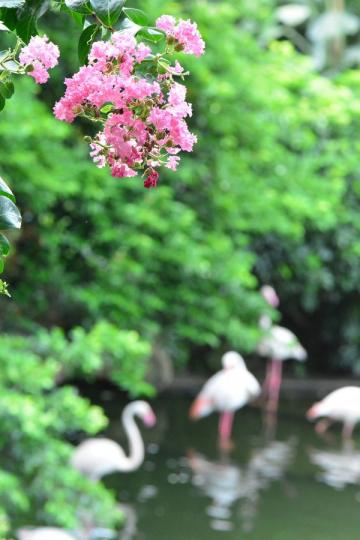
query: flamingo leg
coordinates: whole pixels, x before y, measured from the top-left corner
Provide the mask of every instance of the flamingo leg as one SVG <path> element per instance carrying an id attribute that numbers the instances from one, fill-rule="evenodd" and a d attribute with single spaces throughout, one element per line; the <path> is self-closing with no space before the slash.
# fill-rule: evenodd
<path id="1" fill-rule="evenodd" d="M 266 366 L 266 373 L 262 388 L 263 394 L 265 395 L 265 399 L 269 392 L 269 387 L 271 378 L 272 366 L 272 361 L 268 360 Z"/>
<path id="2" fill-rule="evenodd" d="M 315 428 L 316 433 L 317 433 L 320 435 L 324 435 L 332 423 L 333 422 L 327 419 L 323 419 L 316 423 Z"/>
<path id="3" fill-rule="evenodd" d="M 354 424 L 352 423 L 345 423 L 343 428 L 342 435 L 342 436 L 344 440 L 350 440 L 352 437 L 353 430 L 354 428 Z"/>
<path id="4" fill-rule="evenodd" d="M 279 396 L 282 378 L 282 362 L 272 358 L 270 368 L 270 373 L 268 385 L 268 397 L 267 410 L 272 412 L 276 412 L 278 407 Z"/>
<path id="5" fill-rule="evenodd" d="M 225 411 L 220 415 L 219 424 L 219 432 L 220 442 L 221 446 L 226 446 L 230 439 L 231 434 L 234 415 L 234 413 L 230 411 Z"/>

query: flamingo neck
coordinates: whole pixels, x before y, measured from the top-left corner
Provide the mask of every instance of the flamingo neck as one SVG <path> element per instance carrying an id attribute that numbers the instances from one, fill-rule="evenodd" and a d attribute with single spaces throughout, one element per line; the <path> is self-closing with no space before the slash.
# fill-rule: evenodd
<path id="1" fill-rule="evenodd" d="M 132 411 L 128 409 L 125 409 L 122 415 L 122 421 L 123 427 L 127 436 L 129 445 L 129 454 L 126 458 L 126 470 L 130 471 L 138 468 L 141 464 L 144 458 L 144 444 L 138 427 L 134 419 L 134 415 Z M 124 465 L 123 463 L 121 469 L 124 470 Z"/>
<path id="2" fill-rule="evenodd" d="M 261 328 L 264 330 L 268 330 L 270 329 L 272 325 L 272 321 L 270 317 L 268 315 L 264 314 L 260 316 L 259 323 L 260 328 Z"/>

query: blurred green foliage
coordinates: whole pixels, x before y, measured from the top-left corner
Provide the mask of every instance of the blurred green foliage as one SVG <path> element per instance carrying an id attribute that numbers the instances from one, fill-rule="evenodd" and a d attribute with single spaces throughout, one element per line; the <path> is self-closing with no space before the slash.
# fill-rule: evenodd
<path id="1" fill-rule="evenodd" d="M 0 503 L 4 516 L 0 521 L 2 532 L 6 531 L 7 525 L 54 522 L 66 527 L 76 527 L 88 514 L 101 523 L 107 524 L 119 519 L 114 497 L 100 484 L 95 484 L 82 477 L 79 473 L 68 466 L 72 447 L 63 437 L 73 437 L 82 431 L 92 436 L 107 425 L 107 420 L 101 409 L 80 396 L 73 386 L 56 386 L 57 377 L 61 375 L 67 363 L 64 357 L 50 355 L 50 349 L 45 354 L 44 339 L 34 343 L 31 338 L 2 335 L 0 354 L 1 371 L 0 380 L 0 448 L 1 452 L 0 491 Z"/>
<path id="2" fill-rule="evenodd" d="M 72 502 L 82 488 L 87 502 L 99 487 L 80 485 L 80 479 L 66 465 L 71 447 L 64 440 L 80 430 L 93 433 L 102 428 L 106 420 L 69 386 L 57 387 L 73 376 L 89 379 L 105 375 L 133 395 L 151 391 L 145 380 L 152 349 L 160 343 L 175 365 L 226 346 L 245 352 L 253 350 L 259 338 L 258 318 L 266 306 L 257 291 L 258 282 L 273 282 L 279 290 L 287 320 L 313 352 L 312 365 L 326 368 L 330 356 L 355 368 L 360 349 L 357 329 L 359 284 L 359 206 L 358 143 L 360 75 L 351 71 L 330 80 L 314 72 L 312 60 L 296 51 L 287 41 L 266 45 L 265 34 L 273 23 L 275 4 L 270 0 L 248 0 L 240 3 L 152 0 L 151 18 L 164 12 L 196 19 L 207 43 L 207 54 L 200 60 L 180 59 L 191 72 L 189 98 L 195 106 L 192 127 L 200 138 L 193 155 L 184 158 L 178 173 L 163 172 L 158 189 L 148 192 L 131 180 L 118 180 L 95 168 L 86 154 L 81 128 L 56 122 L 48 108 L 63 91 L 61 79 L 76 66 L 76 49 L 69 46 L 79 33 L 64 15 L 43 19 L 49 37 L 59 42 L 65 56 L 52 85 L 37 96 L 32 81 L 20 81 L 0 123 L 0 173 L 11 180 L 24 218 L 23 230 L 14 239 L 18 250 L 7 263 L 7 278 L 12 284 L 13 301 L 0 298 L 2 313 L 0 347 L 4 375 L 0 377 L 0 441 L 11 465 L 0 479 L 0 498 L 10 485 L 15 499 L 2 503 L 11 517 L 15 509 L 25 523 L 29 508 L 37 507 L 36 520 L 73 526 L 75 518 Z M 137 2 L 138 6 L 149 12 L 148 2 Z M 103 492 L 97 502 L 107 505 Z"/>

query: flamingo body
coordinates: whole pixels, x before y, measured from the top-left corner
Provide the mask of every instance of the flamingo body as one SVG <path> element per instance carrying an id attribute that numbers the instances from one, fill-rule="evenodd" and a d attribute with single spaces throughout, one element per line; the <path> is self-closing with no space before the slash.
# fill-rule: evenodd
<path id="1" fill-rule="evenodd" d="M 19 530 L 17 534 L 19 540 L 74 540 L 74 536 L 72 536 L 66 532 L 61 529 L 53 527 L 40 527 L 38 528 L 24 528 Z"/>
<path id="2" fill-rule="evenodd" d="M 282 377 L 282 363 L 287 360 L 292 359 L 300 361 L 305 361 L 307 357 L 307 353 L 293 332 L 286 328 L 278 325 L 273 325 L 271 320 L 268 315 L 263 315 L 260 319 L 260 327 L 266 332 L 257 347 L 257 351 L 260 355 L 268 358 L 267 373 L 263 387 L 267 397 L 266 408 L 269 413 L 275 413 L 277 410 Z M 266 285 L 261 288 L 261 293 L 266 301 L 274 308 L 278 307 L 279 303 L 279 299 L 274 289 L 270 285 Z"/>
<path id="3" fill-rule="evenodd" d="M 75 450 L 70 463 L 81 473 L 91 479 L 98 480 L 103 476 L 115 472 L 127 472 L 135 470 L 140 466 L 144 458 L 144 446 L 142 438 L 134 419 L 135 416 L 140 417 L 146 426 L 154 426 L 156 418 L 149 404 L 144 401 L 136 401 L 127 405 L 124 409 L 122 416 L 122 420 L 124 427 L 129 439 L 129 455 L 127 456 L 119 444 L 107 438 L 90 438 L 82 442 Z"/>
<path id="4" fill-rule="evenodd" d="M 256 379 L 247 369 L 244 360 L 238 353 L 232 351 L 225 354 L 222 359 L 223 369 L 211 377 L 205 384 L 192 405 L 189 416 L 193 419 L 198 419 L 206 416 L 214 412 L 219 412 L 222 414 L 219 427 L 220 435 L 220 440 L 224 441 L 230 437 L 233 413 L 257 397 L 261 391 L 259 383 Z"/>
<path id="5" fill-rule="evenodd" d="M 265 357 L 274 358 L 279 361 L 285 361 L 289 359 L 295 359 L 299 361 L 305 361 L 307 357 L 307 353 L 300 343 L 295 334 L 286 328 L 278 325 L 273 325 L 269 328 L 268 332 L 259 344 L 257 350 L 260 355 Z"/>
<path id="6" fill-rule="evenodd" d="M 193 415 L 198 418 L 206 416 L 215 411 L 218 412 L 228 411 L 233 412 L 241 408 L 250 401 L 258 396 L 260 392 L 260 388 L 259 384 L 255 378 L 249 371 L 241 369 L 235 368 L 233 369 L 223 369 L 210 378 L 204 386 L 194 404 Z"/>
<path id="7" fill-rule="evenodd" d="M 343 387 L 332 392 L 319 402 L 314 404 L 307 413 L 308 419 L 318 419 L 322 417 L 325 417 L 331 421 L 341 421 L 344 425 L 343 437 L 347 438 L 351 436 L 354 427 L 360 420 L 360 387 L 347 386 L 349 387 Z M 322 431 L 326 429 L 328 424 L 320 424 L 320 426 L 326 426 Z"/>

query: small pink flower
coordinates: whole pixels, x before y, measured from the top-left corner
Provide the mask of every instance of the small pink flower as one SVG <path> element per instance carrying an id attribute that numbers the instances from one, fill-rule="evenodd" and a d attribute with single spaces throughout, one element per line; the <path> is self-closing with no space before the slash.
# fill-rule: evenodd
<path id="1" fill-rule="evenodd" d="M 205 48 L 205 44 L 198 30 L 197 24 L 192 22 L 189 20 L 180 20 L 175 33 L 175 39 L 183 46 L 185 54 L 193 54 L 198 57 L 204 53 Z"/>
<path id="2" fill-rule="evenodd" d="M 152 51 L 150 47 L 147 46 L 143 43 L 139 43 L 136 50 L 134 55 L 137 63 L 141 63 L 144 59 L 150 55 Z"/>
<path id="3" fill-rule="evenodd" d="M 167 34 L 172 34 L 174 31 L 176 23 L 176 19 L 172 16 L 166 15 L 161 15 L 156 21 L 156 27 L 162 30 Z"/>
<path id="4" fill-rule="evenodd" d="M 157 182 L 159 177 L 159 173 L 153 169 L 151 169 L 150 173 L 144 182 L 144 187 L 147 188 L 152 188 L 157 186 Z"/>
<path id="5" fill-rule="evenodd" d="M 201 36 L 196 23 L 189 20 L 180 19 L 177 25 L 176 20 L 172 17 L 167 15 L 163 15 L 156 20 L 156 27 L 164 31 L 167 36 L 177 41 L 184 53 L 189 54 L 193 54 L 196 56 L 201 56 L 204 52 L 205 48 L 205 44 Z"/>
<path id="6" fill-rule="evenodd" d="M 166 167 L 174 171 L 176 171 L 180 158 L 177 156 L 170 155 L 165 166 Z"/>
<path id="7" fill-rule="evenodd" d="M 186 87 L 174 81 L 172 75 L 181 75 L 184 70 L 177 61 L 162 72 L 150 77 L 140 64 L 153 53 L 151 48 L 143 43 L 137 43 L 133 35 L 127 32 L 115 32 L 107 42 L 100 41 L 94 43 L 89 54 L 89 64 L 81 67 L 72 77 L 65 80 L 66 90 L 64 95 L 54 107 L 54 114 L 59 119 L 72 122 L 76 116 L 86 115 L 102 123 L 102 128 L 92 139 L 90 145 L 90 155 L 98 167 L 109 166 L 112 176 L 120 178 L 137 176 L 139 171 L 147 171 L 144 186 L 149 189 L 157 185 L 159 174 L 156 169 L 164 165 L 171 170 L 176 170 L 180 160 L 180 150 L 191 152 L 197 136 L 190 132 L 185 119 L 192 114 L 191 106 L 186 100 Z M 158 27 L 163 29 L 172 40 L 168 39 L 168 43 L 189 54 L 199 54 L 203 47 L 203 43 L 195 25 L 189 21 L 181 21 L 177 24 L 173 17 L 163 16 L 158 21 Z M 34 64 L 34 74 L 40 80 L 48 76 L 43 64 Z"/>
<path id="8" fill-rule="evenodd" d="M 34 78 L 36 82 L 41 84 L 46 83 L 49 77 L 47 70 L 54 67 L 58 64 L 58 60 L 60 53 L 58 46 L 49 41 L 48 37 L 46 35 L 42 36 L 33 36 L 28 44 L 21 49 L 19 57 L 20 64 L 24 66 L 33 66 L 32 70 L 27 73 Z"/>
<path id="9" fill-rule="evenodd" d="M 169 72 L 175 75 L 179 75 L 183 73 L 184 71 L 184 69 L 178 61 L 176 59 L 174 67 L 173 65 L 168 68 Z"/>
<path id="10" fill-rule="evenodd" d="M 136 176 L 137 173 L 127 165 L 120 162 L 114 162 L 114 163 L 111 167 L 111 173 L 113 177 L 123 178 Z"/>

